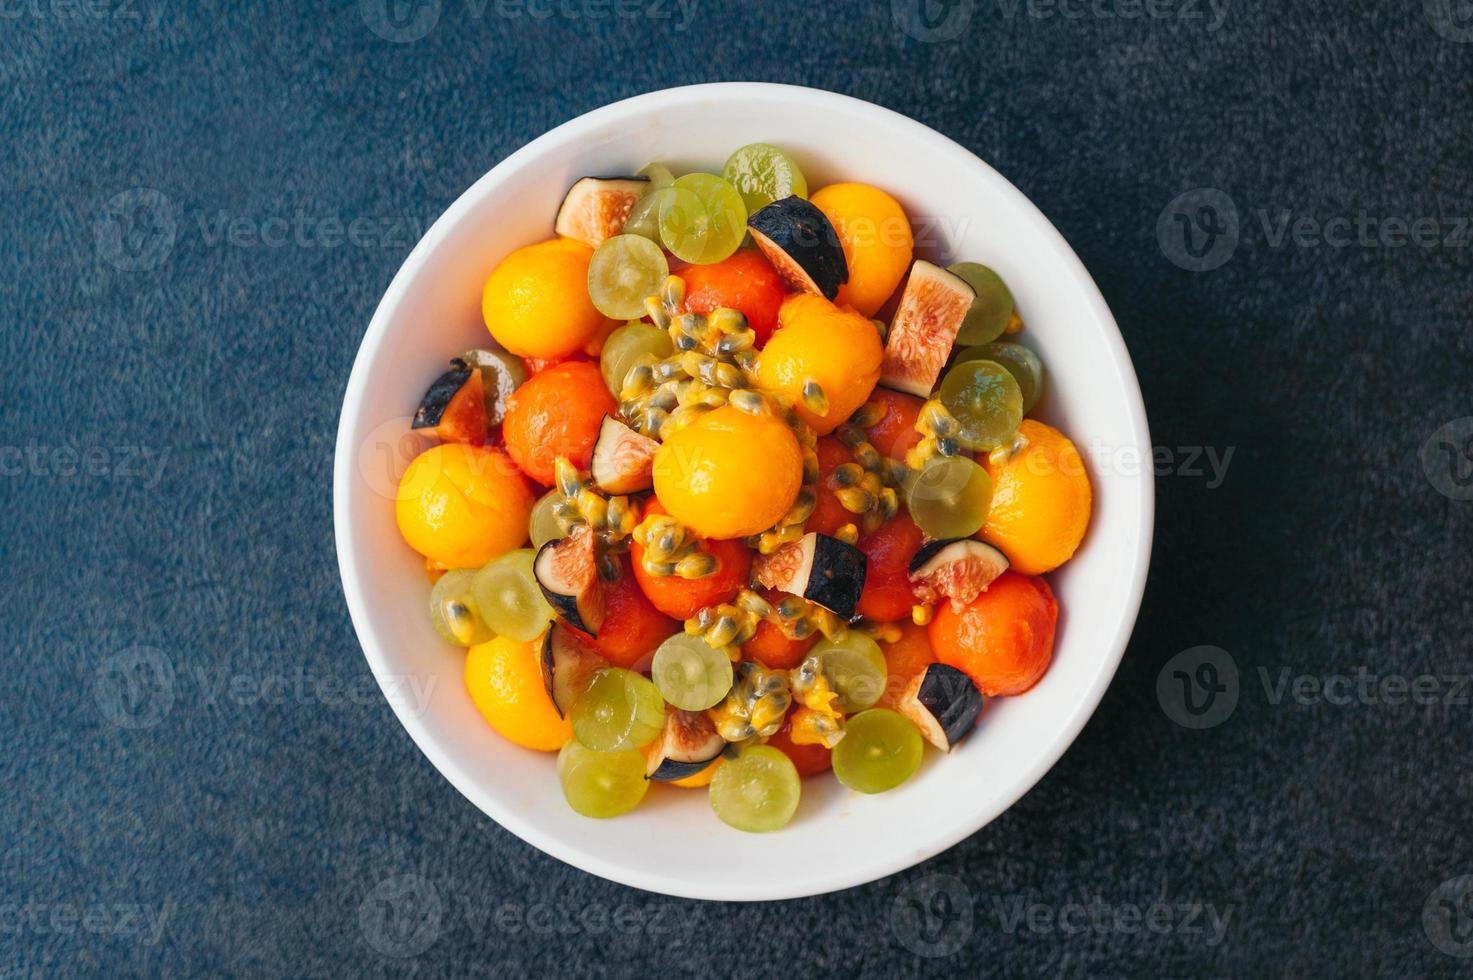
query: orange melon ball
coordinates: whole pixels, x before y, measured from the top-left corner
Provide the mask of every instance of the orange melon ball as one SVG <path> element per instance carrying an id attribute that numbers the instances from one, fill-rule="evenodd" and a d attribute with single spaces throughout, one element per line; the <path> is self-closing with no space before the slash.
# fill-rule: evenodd
<path id="1" fill-rule="evenodd" d="M 594 307 L 587 288 L 588 269 L 593 250 L 585 244 L 571 239 L 558 238 L 517 249 L 499 263 L 485 283 L 482 300 L 483 319 L 493 338 L 508 351 L 521 357 L 556 360 L 578 352 L 595 343 L 610 322 Z"/>
<path id="2" fill-rule="evenodd" d="M 820 296 L 805 293 L 788 296 L 779 311 L 779 328 L 760 353 L 756 367 L 759 386 L 789 399 L 799 416 L 821 436 L 832 432 L 869 398 L 880 376 L 883 348 L 875 323 L 851 310 L 842 310 Z M 806 383 L 816 381 L 828 403 L 825 412 L 816 411 L 802 397 Z"/>
<path id="3" fill-rule="evenodd" d="M 824 187 L 812 195 L 811 202 L 827 217 L 839 236 L 849 270 L 849 279 L 839 290 L 835 303 L 850 306 L 866 316 L 873 316 L 895 291 L 910 266 L 913 255 L 913 231 L 903 208 L 891 195 L 873 186 L 857 183 L 840 183 Z"/>
<path id="4" fill-rule="evenodd" d="M 447 568 L 477 568 L 497 556 L 521 546 L 526 539 L 534 496 L 512 459 L 496 448 L 447 442 L 426 450 L 409 463 L 396 491 L 396 518 L 404 539 L 418 553 Z"/>
<path id="5" fill-rule="evenodd" d="M 1092 509 L 1092 488 L 1081 456 L 1072 442 L 1056 429 L 1035 420 L 1025 419 L 1018 430 L 1029 444 L 1005 463 L 993 464 L 985 453 L 977 457 L 993 480 L 993 498 L 986 522 L 977 536 L 1003 551 L 1016 572 L 1035 575 L 1056 569 L 1074 555 L 1088 527 Z"/>
<path id="6" fill-rule="evenodd" d="M 802 482 L 802 451 L 790 426 L 770 415 L 751 415 L 729 405 L 712 411 L 667 436 L 654 458 L 653 480 L 656 497 L 672 517 L 698 535 L 718 539 L 738 538 L 760 533 L 776 524 L 794 504 Z"/>

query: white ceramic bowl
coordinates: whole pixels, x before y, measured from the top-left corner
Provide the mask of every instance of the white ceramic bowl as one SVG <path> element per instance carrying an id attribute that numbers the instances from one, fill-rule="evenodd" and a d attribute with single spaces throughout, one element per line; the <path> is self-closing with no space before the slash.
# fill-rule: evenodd
<path id="1" fill-rule="evenodd" d="M 844 96 L 797 87 L 737 82 L 670 89 L 606 106 L 560 126 L 514 153 L 466 190 L 420 241 L 390 285 L 362 342 L 346 391 L 336 450 L 334 497 L 337 547 L 346 599 L 366 658 L 403 724 L 427 757 L 462 793 L 502 826 L 540 850 L 590 873 L 659 893 L 715 900 L 766 900 L 805 896 L 857 885 L 913 866 L 979 830 L 1031 788 L 1065 751 L 1096 707 L 1117 667 L 1135 621 L 1147 571 L 1154 516 L 1149 441 L 1140 391 L 1122 337 L 1090 276 L 1058 232 L 1016 188 L 958 144 L 895 112 Z M 1023 338 L 1046 362 L 1047 392 L 1038 414 L 1066 431 L 1086 455 L 1094 486 L 1094 514 L 1088 535 L 1076 558 L 1050 578 L 1063 607 L 1054 661 L 1044 680 L 1024 696 L 990 702 L 974 734 L 950 757 L 930 752 L 920 772 L 896 792 L 862 797 L 825 778 L 806 779 L 801 807 L 789 827 L 769 835 L 745 835 L 718 822 L 703 792 L 656 786 L 636 812 L 598 822 L 577 816 L 562 800 L 552 755 L 523 750 L 501 739 L 477 714 L 461 683 L 463 653 L 441 642 L 428 624 L 423 563 L 400 539 L 391 502 L 397 474 L 419 446 L 407 423 L 423 391 L 453 354 L 487 340 L 480 312 L 481 284 L 508 251 L 551 236 L 553 216 L 566 189 L 581 175 L 629 172 L 654 159 L 687 169 L 719 169 L 729 151 L 753 141 L 770 141 L 795 154 L 814 189 L 836 180 L 872 182 L 897 196 L 915 223 L 919 255 L 948 262 L 963 258 L 993 266 L 1007 281 L 1028 324 Z"/>

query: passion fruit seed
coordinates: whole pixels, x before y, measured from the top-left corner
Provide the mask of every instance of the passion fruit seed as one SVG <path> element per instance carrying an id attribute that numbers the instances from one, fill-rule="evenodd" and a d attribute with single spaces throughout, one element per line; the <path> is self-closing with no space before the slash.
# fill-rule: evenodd
<path id="1" fill-rule="evenodd" d="M 831 748 L 844 736 L 843 713 L 837 705 L 838 695 L 822 671 L 819 659 L 810 656 L 790 672 L 790 684 L 794 697 L 801 706 L 794 714 L 790 734 L 795 744 L 821 744 Z"/>
<path id="2" fill-rule="evenodd" d="M 627 541 L 639 522 L 639 508 L 625 495 L 608 496 L 599 491 L 587 473 L 580 472 L 566 457 L 558 457 L 554 463 L 555 484 L 554 491 L 563 498 L 552 505 L 551 513 L 565 536 L 579 526 L 586 525 L 596 533 L 599 544 L 603 550 L 617 552 L 627 547 Z"/>
<path id="3" fill-rule="evenodd" d="M 643 547 L 642 564 L 646 572 L 659 577 L 677 575 L 689 579 L 702 578 L 717 571 L 717 562 L 711 555 L 703 550 L 695 537 L 675 519 L 666 514 L 651 514 L 631 530 L 631 537 Z"/>
<path id="4" fill-rule="evenodd" d="M 730 692 L 709 714 L 719 734 L 729 742 L 736 744 L 748 743 L 775 734 L 792 703 L 789 674 L 785 671 L 770 670 L 753 661 L 743 661 L 737 668 L 737 677 Z"/>
<path id="5" fill-rule="evenodd" d="M 918 415 L 915 428 L 923 437 L 907 453 L 905 460 L 907 467 L 912 470 L 921 470 L 928 461 L 938 456 L 954 456 L 961 455 L 963 448 L 955 436 L 960 430 L 960 424 L 937 398 L 932 398 L 924 404 Z"/>

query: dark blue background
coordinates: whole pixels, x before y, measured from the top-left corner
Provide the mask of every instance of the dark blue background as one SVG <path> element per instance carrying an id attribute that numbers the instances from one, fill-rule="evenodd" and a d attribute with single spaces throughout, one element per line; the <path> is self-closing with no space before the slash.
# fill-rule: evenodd
<path id="1" fill-rule="evenodd" d="M 0 974 L 185 974 L 769 975 L 1452 975 L 1473 907 L 1457 877 L 1473 872 L 1469 705 L 1327 704 L 1272 691 L 1282 676 L 1468 674 L 1472 504 L 1440 492 L 1457 472 L 1423 472 L 1423 443 L 1470 409 L 1470 232 L 1455 223 L 1473 213 L 1473 12 L 1448 2 L 1232 2 L 1221 19 L 1203 0 L 1154 0 L 1147 16 L 1129 0 L 937 5 L 928 42 L 907 4 L 782 3 L 633 3 L 638 16 L 535 16 L 489 2 L 412 0 L 394 21 L 378 5 L 17 0 L 0 4 L 0 413 L 0 605 L 8 683 L 0 700 Z M 747 78 L 842 91 L 904 112 L 968 146 L 1017 184 L 1061 229 L 1100 284 L 1136 361 L 1162 465 L 1153 571 L 1134 641 L 1102 706 L 1065 759 L 1019 804 L 979 834 L 919 868 L 842 894 L 770 906 L 723 907 L 648 896 L 563 867 L 500 830 L 458 795 L 415 749 L 370 681 L 341 597 L 332 539 L 331 462 L 341 392 L 368 317 L 422 228 L 490 166 L 546 129 L 609 101 L 668 85 Z M 1155 684 L 1169 658 L 1203 643 L 1226 649 L 1242 677 L 1236 711 L 1208 731 L 1175 725 Z M 1223 265 L 1184 270 L 1174 199 L 1202 187 L 1240 216 Z M 1312 231 L 1359 216 L 1440 222 L 1436 244 L 1323 244 Z M 1186 464 L 1185 446 L 1235 453 L 1220 485 Z M 1194 904 L 1229 918 L 1220 943 Z M 1130 924 L 1161 900 L 1157 931 Z M 1310 232 L 1277 237 L 1285 212 Z"/>

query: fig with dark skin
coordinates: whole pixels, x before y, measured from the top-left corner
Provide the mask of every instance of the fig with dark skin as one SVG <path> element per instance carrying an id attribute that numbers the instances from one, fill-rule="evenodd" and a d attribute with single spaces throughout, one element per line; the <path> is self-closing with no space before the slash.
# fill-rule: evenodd
<path id="1" fill-rule="evenodd" d="M 824 213 L 805 199 L 794 196 L 776 201 L 749 216 L 748 227 L 754 241 L 780 276 L 796 289 L 821 295 L 832 300 L 849 277 L 847 262 L 837 233 Z"/>
<path id="2" fill-rule="evenodd" d="M 972 538 L 933 541 L 921 548 L 910 561 L 908 574 L 918 600 L 933 603 L 948 599 L 956 612 L 966 607 L 1009 567 L 1009 560 L 997 548 Z"/>
<path id="3" fill-rule="evenodd" d="M 715 726 L 705 713 L 673 709 L 668 712 L 663 733 L 655 739 L 649 751 L 648 778 L 658 781 L 674 781 L 692 776 L 714 763 L 728 745 L 717 732 Z"/>
<path id="4" fill-rule="evenodd" d="M 544 685 L 554 706 L 560 717 L 567 717 L 574 703 L 595 671 L 608 664 L 566 625 L 555 622 L 544 635 L 541 651 L 541 668 Z"/>
<path id="5" fill-rule="evenodd" d="M 911 681 L 899 700 L 898 711 L 916 724 L 925 738 L 943 752 L 949 752 L 973 729 L 983 706 L 983 696 L 969 677 L 960 670 L 945 664 L 933 663 Z"/>
<path id="6" fill-rule="evenodd" d="M 548 603 L 566 623 L 595 638 L 604 620 L 604 586 L 598 575 L 594 534 L 585 526 L 579 526 L 567 537 L 550 541 L 540 548 L 534 560 L 533 573 Z"/>
<path id="7" fill-rule="evenodd" d="M 653 458 L 660 444 L 612 416 L 605 416 L 593 451 L 591 462 L 591 477 L 601 491 L 611 494 L 629 494 L 649 489 L 652 484 Z"/>
<path id="8" fill-rule="evenodd" d="M 482 378 L 480 371 L 458 358 L 451 361 L 452 369 L 436 379 L 426 392 L 412 422 L 412 429 L 433 435 L 442 441 L 481 445 L 485 442 L 488 429 Z"/>
<path id="9" fill-rule="evenodd" d="M 853 617 L 864 587 L 867 571 L 867 558 L 859 549 L 836 538 L 810 531 L 804 538 L 754 562 L 754 577 L 759 585 L 801 596 L 828 609 L 846 620 Z"/>

